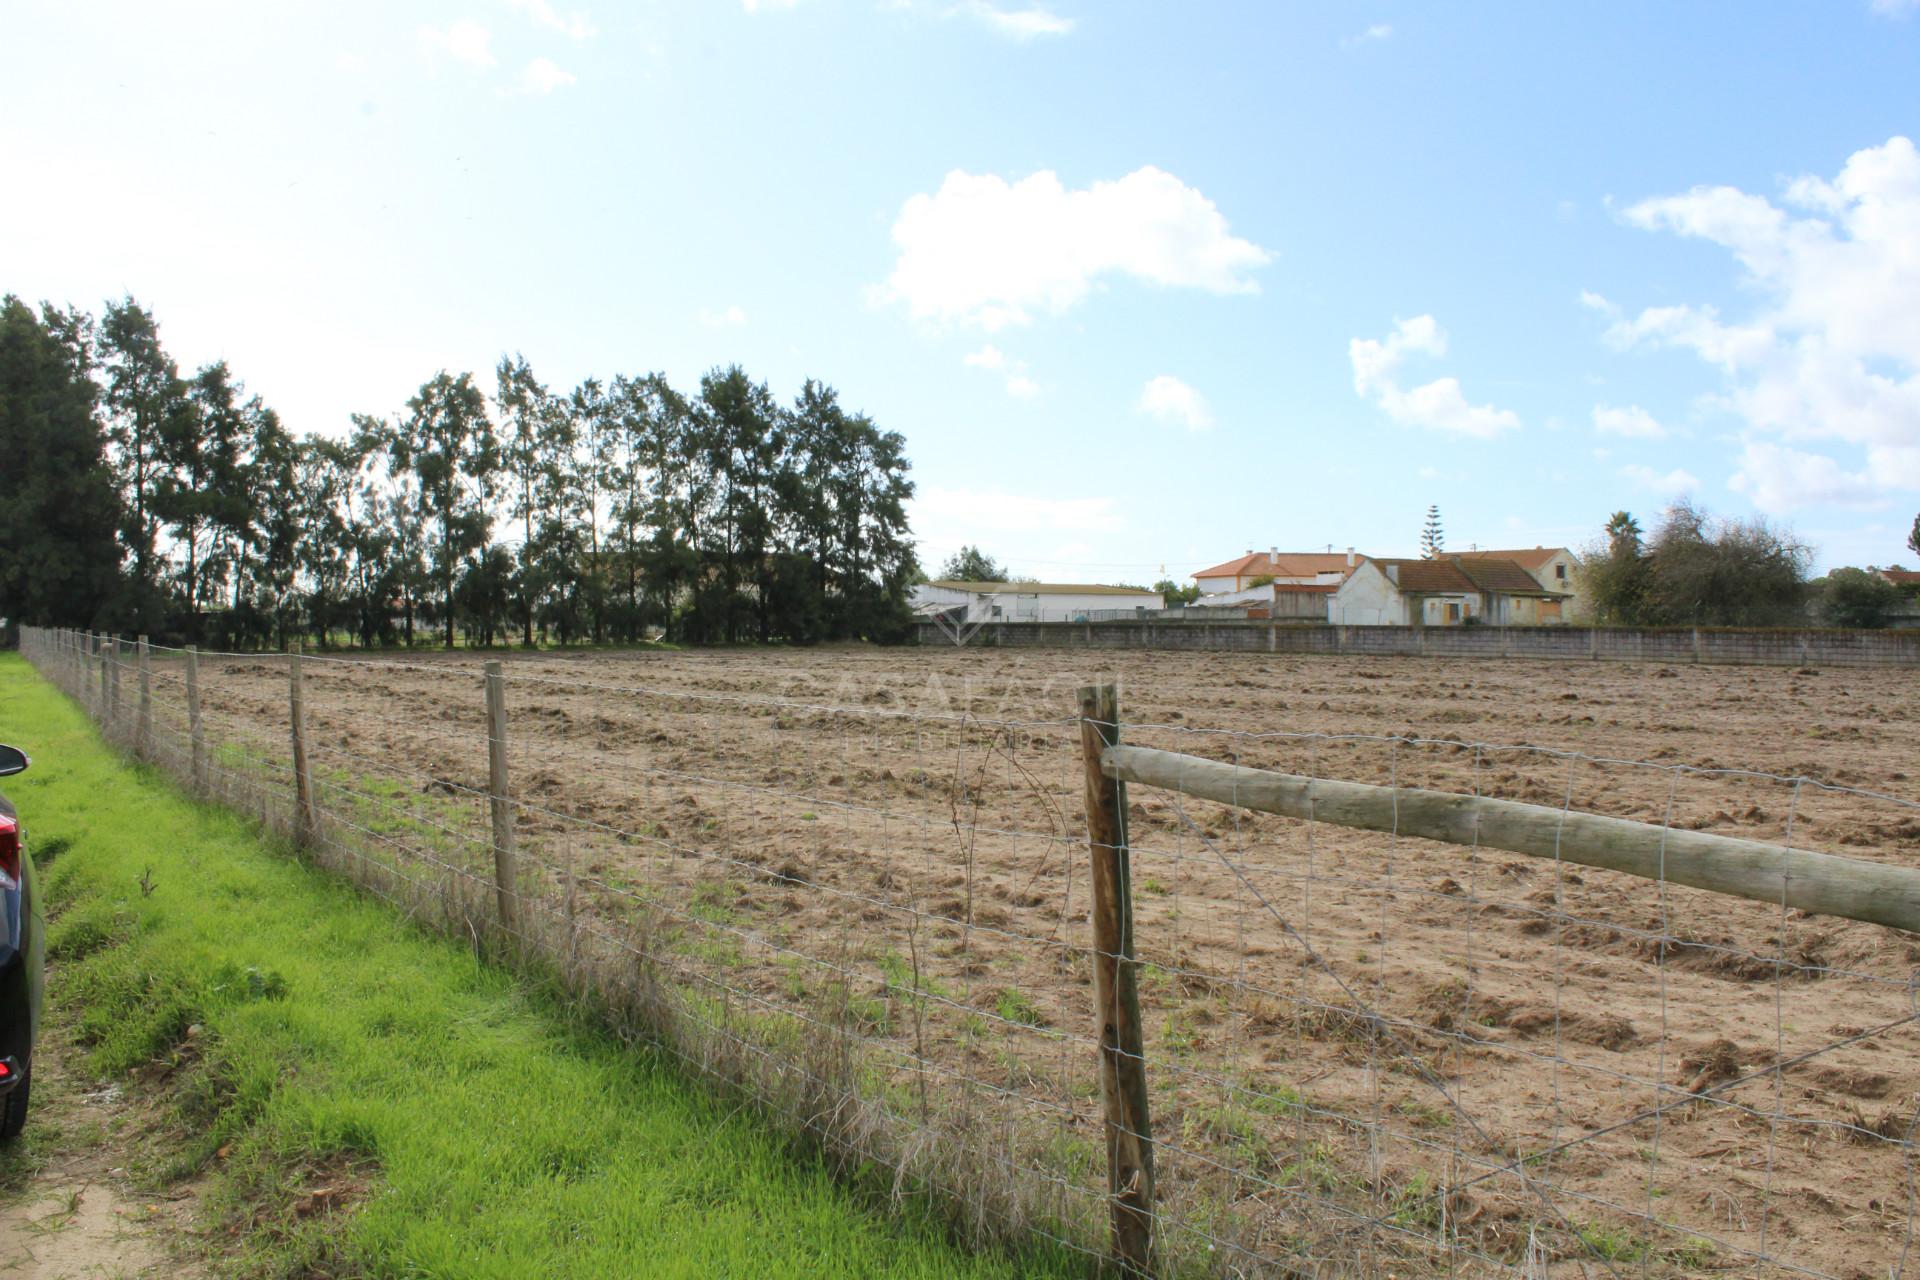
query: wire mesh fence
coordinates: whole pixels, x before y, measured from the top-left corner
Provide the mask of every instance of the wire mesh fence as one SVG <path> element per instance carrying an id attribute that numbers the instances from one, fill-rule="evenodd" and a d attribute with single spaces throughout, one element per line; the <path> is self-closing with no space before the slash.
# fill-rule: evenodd
<path id="1" fill-rule="evenodd" d="M 1872 1276 L 1903 1275 L 1914 1234 L 1914 1136 L 1920 1080 L 1915 934 L 1796 908 L 1793 884 L 1768 903 L 1511 851 L 1267 813 L 1168 787 L 1123 787 L 1130 945 L 1114 955 L 1096 946 L 1086 752 L 1070 677 L 994 698 L 863 672 L 741 679 L 737 668 L 524 656 L 501 665 L 505 733 L 493 731 L 480 659 L 345 660 L 308 654 L 297 660 L 311 855 L 435 926 L 538 967 L 794 1135 L 983 1244 L 1034 1242 L 1109 1267 L 1114 1120 L 1103 1095 L 1105 1009 L 1096 1009 L 1094 970 L 1104 958 L 1128 967 L 1138 986 L 1152 1165 L 1152 1268 L 1169 1275 Z M 1122 694 L 1122 742 L 1289 777 L 1522 802 L 1561 814 L 1632 818 L 1652 834 L 1724 831 L 1779 847 L 1845 852 L 1855 866 L 1911 867 L 1920 806 L 1809 771 L 1788 775 L 1404 734 L 1254 732 L 1128 721 Z M 197 653 L 27 629 L 22 648 L 126 749 L 291 836 L 298 827 L 289 657 Z"/>

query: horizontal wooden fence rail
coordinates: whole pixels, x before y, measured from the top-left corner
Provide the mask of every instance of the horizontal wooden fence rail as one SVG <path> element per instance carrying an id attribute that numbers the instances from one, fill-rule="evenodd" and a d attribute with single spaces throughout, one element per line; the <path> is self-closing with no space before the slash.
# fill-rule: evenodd
<path id="1" fill-rule="evenodd" d="M 1818 913 L 1920 932 L 1920 870 L 1742 839 L 1512 801 L 1426 790 L 1317 779 L 1249 768 L 1157 749 L 1115 744 L 1103 752 L 1102 769 L 1116 780 L 1163 788 L 1246 809 L 1343 826 L 1508 852 L 1605 869 Z"/>

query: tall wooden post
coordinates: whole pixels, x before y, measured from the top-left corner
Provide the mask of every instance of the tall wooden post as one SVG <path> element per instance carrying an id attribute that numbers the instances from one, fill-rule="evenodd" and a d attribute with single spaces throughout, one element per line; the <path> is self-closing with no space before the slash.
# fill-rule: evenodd
<path id="1" fill-rule="evenodd" d="M 316 827 L 310 778 L 304 736 L 304 712 L 301 656 L 297 640 L 291 647 L 288 654 L 290 709 L 290 733 L 295 792 L 294 835 L 296 843 L 304 845 L 311 841 Z"/>
<path id="2" fill-rule="evenodd" d="M 142 760 L 150 760 L 152 755 L 152 701 L 149 638 L 142 634 L 137 642 L 138 701 L 135 744 L 135 755 Z"/>
<path id="3" fill-rule="evenodd" d="M 1093 973 L 1100 1042 L 1100 1070 L 1106 1128 L 1113 1252 L 1124 1273 L 1135 1276 L 1151 1275 L 1154 1182 L 1150 1120 L 1135 958 L 1125 784 L 1107 776 L 1102 767 L 1102 752 L 1118 742 L 1117 690 L 1113 684 L 1082 687 L 1079 692 L 1087 819 L 1092 865 Z"/>
<path id="4" fill-rule="evenodd" d="M 190 742 L 192 784 L 198 794 L 204 795 L 207 790 L 207 777 L 199 682 L 197 646 L 188 646 L 186 650 L 185 680 Z"/>
<path id="5" fill-rule="evenodd" d="M 499 660 L 491 660 L 484 665 L 489 751 L 489 790 L 497 906 L 501 924 L 509 933 L 518 933 L 515 832 L 508 792 L 507 721 L 503 668 Z"/>
<path id="6" fill-rule="evenodd" d="M 117 635 L 111 635 L 107 638 L 108 652 L 106 671 L 107 675 L 107 725 L 110 736 L 119 729 L 120 713 L 120 653 L 121 641 Z"/>

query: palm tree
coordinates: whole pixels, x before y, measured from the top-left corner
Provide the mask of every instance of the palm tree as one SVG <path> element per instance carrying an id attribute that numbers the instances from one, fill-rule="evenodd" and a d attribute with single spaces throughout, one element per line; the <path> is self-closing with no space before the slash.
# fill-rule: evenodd
<path id="1" fill-rule="evenodd" d="M 1616 553 L 1627 552 L 1638 554 L 1642 545 L 1643 530 L 1636 518 L 1626 511 L 1618 511 L 1611 516 L 1604 527 L 1610 550 Z"/>

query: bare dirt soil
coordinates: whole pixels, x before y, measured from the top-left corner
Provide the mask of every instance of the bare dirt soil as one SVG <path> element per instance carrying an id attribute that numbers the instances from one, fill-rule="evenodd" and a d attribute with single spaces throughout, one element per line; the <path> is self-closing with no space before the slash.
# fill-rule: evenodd
<path id="1" fill-rule="evenodd" d="M 199 1265 L 183 1260 L 181 1243 L 192 1226 L 198 1199 L 192 1187 L 157 1195 L 137 1188 L 131 1170 L 147 1157 L 149 1137 L 158 1122 L 155 1103 L 131 1096 L 118 1085 L 79 1080 L 69 1062 L 78 1051 L 64 1034 L 55 1031 L 44 1040 L 36 1056 L 34 1109 L 25 1139 L 32 1152 L 12 1151 L 9 1158 L 36 1167 L 0 1197 L 0 1275 L 19 1280 L 132 1280 L 136 1277 L 198 1277 L 206 1274 Z"/>
<path id="2" fill-rule="evenodd" d="M 1307 775 L 1489 795 L 1912 865 L 1920 856 L 1920 684 L 1913 672 L 937 648 L 533 656 L 508 659 L 509 754 L 527 900 L 569 930 L 614 934 L 645 919 L 688 983 L 731 1012 L 867 1041 L 877 1083 L 905 1120 L 936 1114 L 993 1160 L 1058 1176 L 1062 1216 L 1098 1214 L 1105 1174 L 1088 961 L 1087 866 L 1076 686 L 1118 679 L 1125 740 Z M 1490 1272 L 1887 1276 L 1913 1231 L 1911 1131 L 1920 1085 L 1913 982 L 1920 937 L 1585 868 L 1249 813 L 1136 786 L 1130 795 L 1133 878 L 1160 1189 L 1175 1245 L 1212 1240 L 1228 1266 L 1341 1259 L 1351 1270 Z M 487 752 L 479 660 L 459 656 L 392 665 L 307 661 L 304 694 L 319 801 L 375 855 L 406 865 L 420 850 L 485 875 Z M 205 659 L 200 668 L 214 768 L 285 770 L 287 685 L 279 659 Z M 185 728 L 178 662 L 156 664 L 156 720 L 166 741 Z"/>

